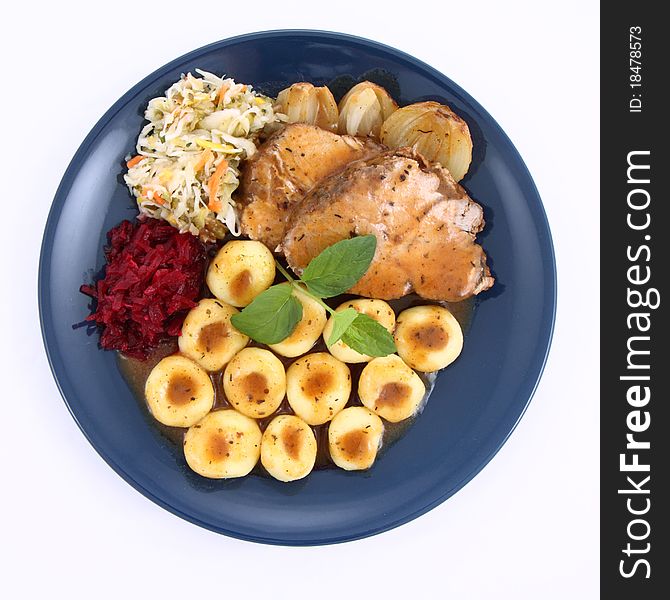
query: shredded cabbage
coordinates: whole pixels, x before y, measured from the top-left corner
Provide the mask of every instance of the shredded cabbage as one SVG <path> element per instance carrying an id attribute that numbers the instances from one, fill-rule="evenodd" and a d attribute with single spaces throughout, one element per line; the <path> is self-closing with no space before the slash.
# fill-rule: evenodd
<path id="1" fill-rule="evenodd" d="M 206 240 L 221 238 L 229 231 L 239 236 L 239 222 L 236 205 L 232 195 L 239 185 L 239 162 L 255 154 L 258 135 L 266 126 L 285 120 L 285 116 L 274 111 L 272 99 L 253 91 L 252 86 L 237 83 L 231 78 L 223 79 L 211 73 L 196 69 L 197 77 L 188 73 L 166 91 L 164 96 L 151 99 L 144 114 L 149 123 L 143 127 L 136 144 L 137 154 L 124 178 L 142 213 L 166 221 L 183 232 L 189 232 Z"/>

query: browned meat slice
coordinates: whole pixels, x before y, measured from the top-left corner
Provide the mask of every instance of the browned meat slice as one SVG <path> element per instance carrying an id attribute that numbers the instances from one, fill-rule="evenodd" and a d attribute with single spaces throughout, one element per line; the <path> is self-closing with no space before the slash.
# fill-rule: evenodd
<path id="1" fill-rule="evenodd" d="M 299 272 L 326 247 L 340 240 L 356 235 L 375 234 L 378 242 L 375 256 L 367 273 L 350 292 L 365 296 L 386 299 L 397 298 L 414 291 L 424 298 L 434 300 L 459 301 L 492 287 L 494 281 L 486 264 L 486 256 L 481 246 L 475 243 L 475 235 L 485 226 L 481 206 L 469 198 L 464 189 L 454 181 L 447 170 L 436 164 L 429 164 L 413 150 L 406 148 L 383 153 L 371 159 L 354 163 L 341 172 L 324 180 L 307 195 L 293 217 L 282 247 L 290 266 Z"/>
<path id="2" fill-rule="evenodd" d="M 245 165 L 239 193 L 236 199 L 243 205 L 241 220 L 242 233 L 253 239 L 262 241 L 271 249 L 275 249 L 285 235 L 288 217 L 293 206 L 301 201 L 304 196 L 314 185 L 327 176 L 340 170 L 352 161 L 373 156 L 381 152 L 383 147 L 371 140 L 355 138 L 347 135 L 339 135 L 307 124 L 290 124 L 267 140 Z"/>

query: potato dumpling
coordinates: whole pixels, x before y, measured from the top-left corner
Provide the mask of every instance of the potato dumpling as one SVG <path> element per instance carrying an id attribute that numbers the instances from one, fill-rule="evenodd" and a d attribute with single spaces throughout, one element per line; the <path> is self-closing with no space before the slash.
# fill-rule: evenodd
<path id="1" fill-rule="evenodd" d="M 255 297 L 272 285 L 275 278 L 275 265 L 274 258 L 270 250 L 262 242 L 246 240 L 235 240 L 227 243 L 220 249 L 210 264 L 206 276 L 206 282 L 211 292 L 219 299 L 235 307 L 244 307 L 251 303 Z"/>
<path id="2" fill-rule="evenodd" d="M 357 312 L 366 314 L 377 321 L 392 334 L 395 327 L 395 314 L 389 304 L 382 300 L 361 298 L 346 302 L 337 307 L 336 312 L 342 311 L 349 307 L 354 308 Z M 329 348 L 330 353 L 341 361 L 348 363 L 360 363 L 370 361 L 373 357 L 361 354 L 348 346 L 340 339 Z M 324 329 L 323 337 L 326 344 L 332 333 L 333 327 L 333 320 L 331 316 L 328 321 Z"/>
<path id="3" fill-rule="evenodd" d="M 259 459 L 262 434 L 256 421 L 230 408 L 211 412 L 200 421 L 187 430 L 184 440 L 184 454 L 189 467 L 197 473 L 205 477 L 217 479 L 240 477 L 247 475 L 254 467 Z"/>
<path id="4" fill-rule="evenodd" d="M 234 408 L 246 416 L 254 418 L 263 418 L 275 412 L 281 403 L 286 393 L 286 375 L 284 367 L 280 360 L 270 351 L 254 347 L 250 347 L 242 350 L 231 359 L 224 372 L 223 379 L 224 392 L 227 398 Z"/>
<path id="5" fill-rule="evenodd" d="M 315 436 L 310 426 L 297 416 L 291 415 L 281 415 L 274 418 L 265 430 L 263 434 L 261 446 L 261 462 L 270 475 L 276 479 L 285 482 L 297 480 L 303 478 L 310 473 L 314 466 L 317 452 L 317 444 Z"/>
<path id="6" fill-rule="evenodd" d="M 328 438 L 330 454 L 332 459 L 338 467 L 347 470 L 362 470 L 370 468 L 375 461 L 378 450 L 381 445 L 384 427 L 381 419 L 367 408 L 359 406 L 354 406 L 345 409 L 336 416 L 329 425 Z"/>
<path id="7" fill-rule="evenodd" d="M 214 401 L 214 389 L 207 372 L 194 362 L 186 357 L 178 355 L 172 355 L 161 360 L 153 369 L 146 380 L 145 389 L 145 397 L 150 411 L 157 420 L 165 425 L 179 427 L 189 427 L 205 416 L 212 408 Z"/>
<path id="8" fill-rule="evenodd" d="M 399 422 L 413 415 L 417 410 L 425 395 L 425 387 L 419 376 L 397 355 L 376 358 L 367 364 L 361 373 L 359 381 L 358 392 L 362 403 L 378 415 L 391 422 Z"/>
<path id="9" fill-rule="evenodd" d="M 238 313 L 237 309 L 221 301 L 212 299 L 203 299 L 187 315 L 182 326 L 182 333 L 178 340 L 180 352 L 198 363 L 204 368 L 210 371 L 220 370 L 236 353 L 247 345 L 249 338 L 234 328 L 231 322 L 231 315 Z"/>
<path id="10" fill-rule="evenodd" d="M 320 425 L 330 420 L 347 404 L 351 391 L 351 375 L 348 366 L 326 352 L 319 352 L 304 356 L 291 364 L 287 371 L 287 396 L 290 406 L 296 414 L 310 425 Z"/>
<path id="11" fill-rule="evenodd" d="M 363 81 L 352 87 L 340 101 L 339 106 L 338 133 L 356 136 L 369 136 L 379 139 L 382 123 L 399 107 L 384 88 L 369 81 Z"/>
<path id="12" fill-rule="evenodd" d="M 418 371 L 427 372 L 436 371 L 445 367 L 453 362 L 460 354 L 463 344 L 463 336 L 461 328 L 458 322 L 448 309 L 437 305 L 415 306 L 404 311 L 398 316 L 396 329 L 394 337 L 399 356 L 410 366 Z"/>
<path id="13" fill-rule="evenodd" d="M 303 354 L 309 351 L 314 345 L 323 331 L 327 319 L 325 310 L 315 299 L 304 293 L 294 289 L 294 294 L 301 303 L 303 311 L 301 319 L 292 333 L 287 338 L 280 342 L 269 346 L 275 353 L 288 357 L 295 357 Z"/>
<path id="14" fill-rule="evenodd" d="M 338 107 L 330 90 L 325 86 L 316 88 L 313 84 L 306 82 L 298 82 L 279 92 L 275 109 L 287 115 L 289 123 L 305 123 L 318 126 L 323 129 L 333 131 L 337 130 L 338 116 Z"/>

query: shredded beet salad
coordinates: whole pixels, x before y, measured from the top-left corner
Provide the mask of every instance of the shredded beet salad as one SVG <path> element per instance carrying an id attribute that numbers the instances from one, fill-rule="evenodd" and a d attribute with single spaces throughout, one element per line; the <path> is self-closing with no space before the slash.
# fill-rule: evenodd
<path id="1" fill-rule="evenodd" d="M 169 224 L 151 218 L 133 224 L 126 220 L 107 232 L 109 245 L 105 249 L 106 265 L 104 277 L 91 285 L 82 285 L 80 291 L 98 300 L 95 310 L 86 320 L 96 322 L 102 329 L 100 343 L 103 349 L 118 350 L 132 357 L 143 359 L 164 339 L 179 335 L 183 321 L 188 311 L 195 306 L 202 287 L 207 258 L 204 246 L 196 237 L 188 233 L 181 234 Z"/>

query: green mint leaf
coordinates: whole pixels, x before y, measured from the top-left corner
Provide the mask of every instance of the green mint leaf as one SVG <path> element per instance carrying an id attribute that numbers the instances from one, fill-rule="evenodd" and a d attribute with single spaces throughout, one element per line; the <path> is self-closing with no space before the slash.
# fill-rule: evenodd
<path id="1" fill-rule="evenodd" d="M 377 357 L 386 356 L 397 351 L 393 337 L 389 331 L 378 322 L 365 314 L 359 313 L 342 336 L 342 341 L 354 350 L 362 354 Z"/>
<path id="2" fill-rule="evenodd" d="M 327 248 L 314 258 L 304 270 L 301 279 L 307 286 L 310 292 L 318 297 L 325 298 L 336 296 L 345 292 L 355 285 L 367 270 L 374 256 L 376 248 L 376 237 L 372 235 L 366 235 L 340 241 Z"/>
<path id="3" fill-rule="evenodd" d="M 344 310 L 335 312 L 332 317 L 333 321 L 333 328 L 330 336 L 327 342 L 328 347 L 330 347 L 343 337 L 343 335 L 359 314 L 355 309 L 349 307 Z"/>
<path id="4" fill-rule="evenodd" d="M 231 321 L 234 327 L 257 342 L 265 344 L 273 344 L 278 343 L 285 339 L 291 334 L 302 317 L 302 305 L 292 292 L 292 286 L 287 284 L 279 284 L 271 287 L 260 294 L 246 307 L 241 312 L 231 316 Z"/>

